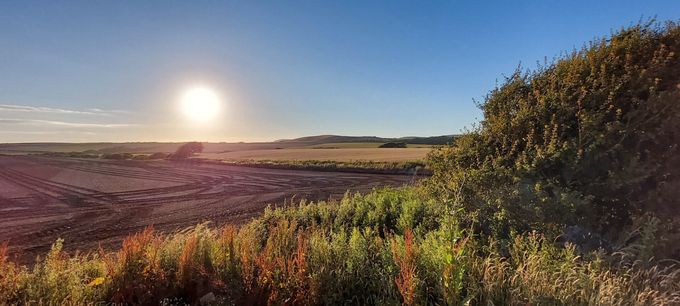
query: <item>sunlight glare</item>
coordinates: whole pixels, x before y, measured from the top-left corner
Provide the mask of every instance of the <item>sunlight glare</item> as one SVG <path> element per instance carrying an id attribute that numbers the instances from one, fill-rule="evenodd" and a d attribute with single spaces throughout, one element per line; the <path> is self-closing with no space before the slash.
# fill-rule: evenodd
<path id="1" fill-rule="evenodd" d="M 181 110 L 183 114 L 193 121 L 204 122 L 213 119 L 218 113 L 220 109 L 220 100 L 215 90 L 208 87 L 201 86 L 199 87 L 193 87 L 187 90 L 182 97 L 181 104 Z"/>

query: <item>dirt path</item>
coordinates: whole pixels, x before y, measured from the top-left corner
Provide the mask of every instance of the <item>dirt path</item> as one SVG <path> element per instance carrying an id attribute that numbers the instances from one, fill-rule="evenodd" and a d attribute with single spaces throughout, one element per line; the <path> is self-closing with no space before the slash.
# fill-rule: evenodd
<path id="1" fill-rule="evenodd" d="M 125 236 L 152 224 L 159 231 L 173 231 L 205 221 L 210 221 L 215 224 L 242 223 L 256 216 L 269 204 L 279 204 L 292 197 L 296 199 L 322 200 L 341 197 L 347 190 L 365 192 L 375 187 L 406 184 L 412 180 L 410 176 L 304 171 L 242 167 L 194 162 L 109 161 L 25 156 L 0 156 L 0 242 L 10 240 L 10 251 L 20 262 L 30 262 L 38 254 L 44 254 L 57 238 L 64 238 L 67 250 L 91 250 L 100 244 L 105 247 L 117 246 Z"/>

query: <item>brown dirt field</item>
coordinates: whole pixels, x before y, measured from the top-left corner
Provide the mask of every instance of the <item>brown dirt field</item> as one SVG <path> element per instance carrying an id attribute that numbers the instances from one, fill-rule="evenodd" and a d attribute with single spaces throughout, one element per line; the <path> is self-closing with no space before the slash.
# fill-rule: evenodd
<path id="1" fill-rule="evenodd" d="M 57 238 L 64 238 L 66 250 L 94 250 L 100 244 L 106 248 L 117 246 L 125 236 L 151 225 L 159 231 L 174 231 L 209 220 L 217 225 L 228 223 L 242 223 L 260 214 L 268 204 L 279 204 L 291 199 L 324 200 L 341 197 L 347 190 L 365 192 L 379 186 L 407 184 L 413 180 L 411 176 L 304 171 L 242 167 L 192 161 L 182 162 L 158 161 L 114 161 L 26 156 L 0 156 L 0 242 L 9 240 L 11 253 L 15 260 L 29 264 L 37 254 L 44 254 Z"/>
<path id="2" fill-rule="evenodd" d="M 199 157 L 203 158 L 233 161 L 250 160 L 283 160 L 287 161 L 316 160 L 341 161 L 343 162 L 358 161 L 394 162 L 424 160 L 431 148 L 347 148 L 317 149 L 307 149 L 289 148 L 291 149 L 257 150 L 249 150 L 220 153 L 202 153 Z"/>

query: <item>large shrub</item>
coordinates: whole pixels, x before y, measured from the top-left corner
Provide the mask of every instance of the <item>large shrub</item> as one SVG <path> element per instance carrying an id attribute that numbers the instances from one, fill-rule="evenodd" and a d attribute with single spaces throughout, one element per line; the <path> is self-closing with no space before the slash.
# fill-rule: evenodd
<path id="1" fill-rule="evenodd" d="M 543 229 L 558 230 L 565 224 L 574 224 L 614 236 L 637 216 L 647 213 L 656 215 L 672 222 L 679 210 L 675 203 L 680 196 L 680 156 L 677 151 L 680 135 L 680 28 L 674 22 L 662 26 L 650 23 L 620 30 L 609 37 L 594 41 L 582 49 L 560 57 L 554 63 L 540 67 L 536 71 L 523 73 L 519 69 L 500 86 L 489 93 L 481 105 L 485 118 L 477 128 L 461 138 L 452 146 L 439 149 L 431 154 L 428 165 L 435 171 L 430 185 L 442 199 L 449 202 L 457 211 L 469 214 L 478 229 L 507 236 L 513 230 Z"/>

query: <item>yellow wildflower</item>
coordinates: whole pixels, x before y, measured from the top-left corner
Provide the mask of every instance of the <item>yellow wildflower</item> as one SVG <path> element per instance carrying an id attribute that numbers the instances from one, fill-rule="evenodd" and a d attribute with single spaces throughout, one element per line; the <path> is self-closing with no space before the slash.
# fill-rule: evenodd
<path id="1" fill-rule="evenodd" d="M 104 282 L 105 278 L 103 277 L 98 277 L 94 279 L 87 285 L 90 286 L 96 286 L 100 285 Z"/>

